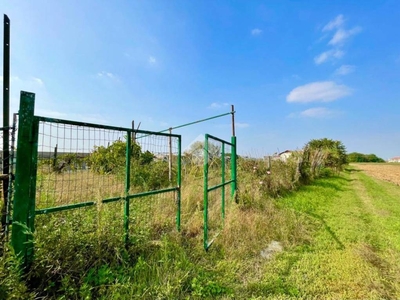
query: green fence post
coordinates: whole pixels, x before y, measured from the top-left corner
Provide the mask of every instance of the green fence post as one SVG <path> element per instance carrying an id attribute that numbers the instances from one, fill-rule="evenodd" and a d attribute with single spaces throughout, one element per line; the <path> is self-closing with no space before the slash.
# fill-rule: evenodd
<path id="1" fill-rule="evenodd" d="M 18 137 L 16 161 L 16 172 L 13 217 L 11 242 L 15 252 L 21 261 L 23 268 L 29 267 L 33 257 L 33 240 L 32 233 L 34 230 L 35 206 L 37 159 L 37 147 L 38 121 L 35 121 L 34 114 L 35 94 L 27 92 L 21 91 L 19 114 Z"/>
<path id="2" fill-rule="evenodd" d="M 203 240 L 204 245 L 204 249 L 207 250 L 208 248 L 208 134 L 205 135 L 204 152 L 204 206 L 203 210 L 204 224 L 204 242 Z"/>
<path id="3" fill-rule="evenodd" d="M 236 199 L 234 200 L 237 201 L 236 193 L 237 187 L 237 161 L 236 140 L 236 136 L 232 136 L 231 139 L 232 148 L 231 149 L 231 181 L 232 179 L 231 188 L 231 197 Z"/>
<path id="4" fill-rule="evenodd" d="M 130 176 L 131 154 L 131 135 L 129 131 L 127 132 L 126 153 L 126 162 L 125 183 L 125 189 L 124 210 L 124 228 L 125 232 L 124 235 L 124 239 L 125 245 L 127 245 L 129 241 L 129 207 L 130 201 L 128 197 L 130 188 Z"/>
<path id="5" fill-rule="evenodd" d="M 221 208 L 222 218 L 224 222 L 225 214 L 225 143 L 222 143 L 221 156 L 221 169 L 222 167 L 221 174 L 222 180 L 221 195 L 222 197 Z"/>
<path id="6" fill-rule="evenodd" d="M 181 221 L 181 136 L 179 136 L 178 141 L 178 147 L 177 168 L 178 166 L 177 175 L 177 188 L 178 186 L 177 193 L 177 209 L 176 222 L 177 230 L 180 231 Z"/>

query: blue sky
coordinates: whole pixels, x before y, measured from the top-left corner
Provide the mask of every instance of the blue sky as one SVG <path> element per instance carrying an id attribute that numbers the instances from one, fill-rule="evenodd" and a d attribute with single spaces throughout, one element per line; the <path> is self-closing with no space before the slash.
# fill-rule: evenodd
<path id="1" fill-rule="evenodd" d="M 238 1 L 166 1 L 123 0 L 105 1 L 84 0 L 78 1 L 39 1 L 1 0 L 0 11 L 11 18 L 11 112 L 17 112 L 20 89 L 36 93 L 36 114 L 74 120 L 129 127 L 133 119 L 141 124 L 141 129 L 157 131 L 231 111 L 230 105 L 235 104 L 239 155 L 260 156 L 288 149 L 302 148 L 310 139 L 325 137 L 342 141 L 350 152 L 374 153 L 385 159 L 400 155 L 399 104 L 400 88 L 400 42 L 398 31 L 400 27 L 400 1 L 304 1 L 300 0 Z M 177 130 L 183 137 L 184 146 L 206 133 L 228 139 L 230 135 L 230 116 Z"/>

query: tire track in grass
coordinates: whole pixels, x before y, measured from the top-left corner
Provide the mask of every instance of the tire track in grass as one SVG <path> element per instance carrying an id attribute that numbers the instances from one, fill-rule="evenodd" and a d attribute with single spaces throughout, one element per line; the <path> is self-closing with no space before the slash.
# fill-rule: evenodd
<path id="1" fill-rule="evenodd" d="M 278 255 L 271 263 L 266 265 L 265 271 L 267 275 L 264 279 L 263 287 L 271 293 L 268 297 L 272 299 L 283 296 L 295 296 L 289 291 L 296 291 L 295 297 L 307 299 L 400 299 L 399 278 L 400 272 L 398 268 L 399 252 L 387 242 L 385 227 L 378 222 L 379 218 L 385 218 L 386 214 L 392 212 L 385 207 L 376 207 L 374 196 L 369 194 L 370 186 L 364 183 L 362 175 L 352 169 L 338 177 L 318 180 L 309 186 L 303 187 L 297 192 L 283 200 L 281 204 L 283 208 L 292 209 L 311 218 L 315 224 L 313 241 L 308 245 L 300 246 Z"/>
<path id="2" fill-rule="evenodd" d="M 382 180 L 373 178 L 360 172 L 356 174 L 354 172 L 351 176 L 354 180 L 354 191 L 363 204 L 371 219 L 371 233 L 369 236 L 368 243 L 359 248 L 359 254 L 379 272 L 383 279 L 382 281 L 389 295 L 395 295 L 395 297 L 388 297 L 394 299 L 400 299 L 400 269 L 399 265 L 400 259 L 400 188 L 394 184 L 386 182 Z"/>

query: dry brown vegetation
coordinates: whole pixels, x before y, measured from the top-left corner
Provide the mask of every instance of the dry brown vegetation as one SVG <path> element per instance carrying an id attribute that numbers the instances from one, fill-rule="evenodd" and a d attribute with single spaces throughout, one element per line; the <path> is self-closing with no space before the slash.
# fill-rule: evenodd
<path id="1" fill-rule="evenodd" d="M 363 171 L 370 176 L 382 180 L 391 182 L 400 185 L 400 164 L 398 163 L 389 164 L 373 163 L 355 163 L 351 165 Z"/>

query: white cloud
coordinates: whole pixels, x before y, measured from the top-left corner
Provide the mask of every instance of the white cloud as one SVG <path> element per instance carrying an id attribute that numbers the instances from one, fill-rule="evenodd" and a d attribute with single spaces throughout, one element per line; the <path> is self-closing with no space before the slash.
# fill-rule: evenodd
<path id="1" fill-rule="evenodd" d="M 322 28 L 323 36 L 320 40 L 330 36 L 330 39 L 328 43 L 329 46 L 332 46 L 330 50 L 323 52 L 315 57 L 314 58 L 314 62 L 318 65 L 330 60 L 335 59 L 339 59 L 343 57 L 344 53 L 341 49 L 346 41 L 348 39 L 352 36 L 357 34 L 363 30 L 360 26 L 353 27 L 352 29 L 347 30 L 344 25 L 345 21 L 344 16 L 341 14 L 332 20 Z M 334 32 L 332 37 L 332 32 Z"/>
<path id="2" fill-rule="evenodd" d="M 337 69 L 336 69 L 334 74 L 337 75 L 346 75 L 351 73 L 355 71 L 355 66 L 351 65 L 342 65 L 342 66 Z"/>
<path id="3" fill-rule="evenodd" d="M 241 123 L 235 122 L 236 129 L 237 128 L 248 128 L 250 125 L 247 123 Z"/>
<path id="4" fill-rule="evenodd" d="M 302 111 L 300 114 L 301 117 L 316 118 L 323 118 L 332 117 L 337 114 L 337 112 L 323 107 L 318 107 L 316 108 L 312 108 Z"/>
<path id="5" fill-rule="evenodd" d="M 149 64 L 151 65 L 155 65 L 157 62 L 156 58 L 152 56 L 149 56 L 148 61 Z"/>
<path id="6" fill-rule="evenodd" d="M 341 112 L 333 110 L 328 109 L 324 107 L 317 107 L 315 108 L 311 108 L 300 112 L 292 113 L 287 116 L 290 118 L 316 118 L 323 119 L 332 118 L 340 115 L 342 113 Z"/>
<path id="7" fill-rule="evenodd" d="M 314 62 L 318 65 L 330 60 L 335 59 L 340 59 L 345 54 L 344 51 L 335 49 L 337 50 L 332 50 L 326 51 L 322 53 L 314 58 Z"/>
<path id="8" fill-rule="evenodd" d="M 229 106 L 229 103 L 221 103 L 215 102 L 213 103 L 209 106 L 207 107 L 210 109 L 217 109 Z"/>
<path id="9" fill-rule="evenodd" d="M 33 81 L 38 84 L 42 86 L 43 84 L 44 86 L 44 83 L 42 79 L 34 77 L 32 77 Z"/>
<path id="10" fill-rule="evenodd" d="M 341 24 L 342 26 L 344 22 L 344 18 L 342 14 L 339 14 L 335 19 L 331 21 L 327 24 L 326 24 L 322 30 L 323 31 L 328 31 L 341 27 Z"/>
<path id="11" fill-rule="evenodd" d="M 102 78 L 107 78 L 114 79 L 117 77 L 112 73 L 104 71 L 97 73 L 97 77 Z"/>
<path id="12" fill-rule="evenodd" d="M 263 31 L 262 30 L 258 28 L 255 28 L 251 30 L 251 34 L 254 36 L 260 35 Z"/>
<path id="13" fill-rule="evenodd" d="M 288 94 L 286 98 L 287 102 L 294 103 L 325 102 L 333 101 L 340 98 L 350 95 L 353 92 L 350 88 L 344 85 L 339 85 L 332 81 L 324 81 L 320 82 L 315 82 L 311 83 L 301 86 L 295 88 Z"/>
<path id="14" fill-rule="evenodd" d="M 347 30 L 340 28 L 338 29 L 328 44 L 331 45 L 339 45 L 344 43 L 344 41 L 353 35 L 357 34 L 362 31 L 362 28 L 358 26 L 348 30 Z"/>

